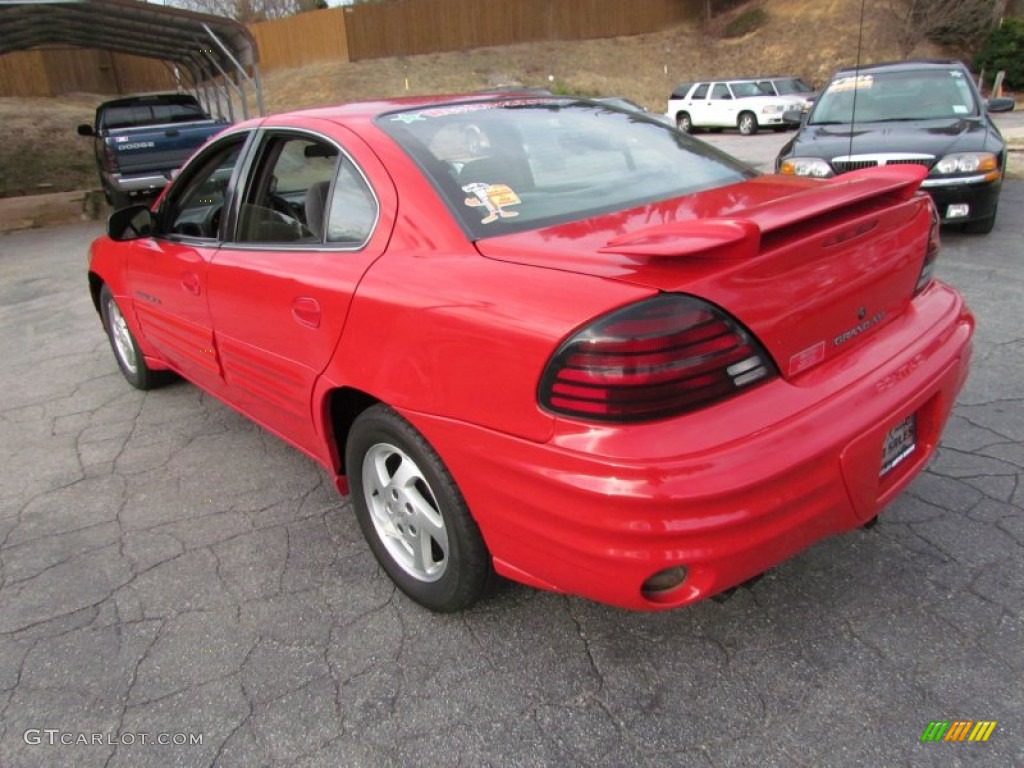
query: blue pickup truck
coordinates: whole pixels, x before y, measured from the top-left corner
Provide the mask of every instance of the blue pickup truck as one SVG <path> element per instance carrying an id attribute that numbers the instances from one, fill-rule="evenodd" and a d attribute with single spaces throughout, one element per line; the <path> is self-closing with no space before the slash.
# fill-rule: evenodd
<path id="1" fill-rule="evenodd" d="M 189 95 L 172 93 L 129 97 L 106 102 L 97 107 L 94 125 L 83 124 L 78 126 L 79 135 L 93 137 L 101 184 L 108 202 L 115 208 L 125 207 L 135 199 L 158 192 L 196 149 L 226 126 L 226 121 L 213 118 L 204 111 L 195 98 Z"/>

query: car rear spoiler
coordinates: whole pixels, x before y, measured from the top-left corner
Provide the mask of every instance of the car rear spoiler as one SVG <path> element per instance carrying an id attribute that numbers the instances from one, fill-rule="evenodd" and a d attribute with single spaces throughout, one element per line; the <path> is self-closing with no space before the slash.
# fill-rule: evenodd
<path id="1" fill-rule="evenodd" d="M 797 224 L 850 205 L 875 198 L 887 197 L 895 201 L 905 201 L 911 198 L 929 172 L 924 166 L 908 164 L 858 170 L 771 202 L 749 208 L 739 216 L 675 222 L 650 227 L 610 241 L 598 251 L 604 253 L 669 258 L 698 256 L 720 260 L 737 260 L 752 257 L 759 252 L 761 238 L 764 234 Z"/>

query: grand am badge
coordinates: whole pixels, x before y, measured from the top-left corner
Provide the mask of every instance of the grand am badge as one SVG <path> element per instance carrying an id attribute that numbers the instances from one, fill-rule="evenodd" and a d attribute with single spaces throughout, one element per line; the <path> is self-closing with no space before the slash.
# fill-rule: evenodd
<path id="1" fill-rule="evenodd" d="M 881 311 L 853 327 L 834 337 L 833 342 L 833 346 L 839 346 L 862 334 L 882 321 L 886 315 L 886 311 Z M 858 311 L 858 319 L 862 317 Z"/>

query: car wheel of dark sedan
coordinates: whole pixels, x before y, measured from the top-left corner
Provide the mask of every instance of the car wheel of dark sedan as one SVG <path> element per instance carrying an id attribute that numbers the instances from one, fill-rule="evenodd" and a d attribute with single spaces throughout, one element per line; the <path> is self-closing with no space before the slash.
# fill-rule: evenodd
<path id="1" fill-rule="evenodd" d="M 118 365 L 126 380 L 134 387 L 141 390 L 146 390 L 165 383 L 169 377 L 168 372 L 151 370 L 146 364 L 143 356 L 109 288 L 105 284 L 100 291 L 100 306 L 102 322 Z"/>
<path id="2" fill-rule="evenodd" d="M 744 111 L 739 115 L 737 124 L 739 131 L 742 135 L 751 135 L 757 133 L 759 126 L 755 115 L 748 111 Z"/>
<path id="3" fill-rule="evenodd" d="M 963 228 L 964 232 L 970 234 L 987 234 L 991 232 L 994 227 L 996 216 L 995 209 L 990 216 L 966 223 Z"/>
<path id="4" fill-rule="evenodd" d="M 693 133 L 693 127 L 692 120 L 689 114 L 685 112 L 682 112 L 677 115 L 677 126 L 680 131 L 686 133 Z"/>
<path id="5" fill-rule="evenodd" d="M 416 602 L 436 612 L 455 612 L 475 603 L 486 591 L 494 577 L 489 552 L 450 473 L 427 441 L 400 415 L 385 405 L 376 405 L 363 412 L 354 423 L 348 438 L 345 453 L 355 512 L 361 528 L 376 558 L 397 586 Z"/>

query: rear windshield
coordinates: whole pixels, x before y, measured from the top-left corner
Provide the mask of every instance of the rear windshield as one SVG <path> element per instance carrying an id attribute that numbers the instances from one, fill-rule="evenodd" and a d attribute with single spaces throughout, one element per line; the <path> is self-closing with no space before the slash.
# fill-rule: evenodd
<path id="1" fill-rule="evenodd" d="M 197 104 L 167 103 L 154 103 L 112 107 L 101 110 L 100 125 L 109 129 L 161 124 L 205 119 L 207 116 Z"/>
<path id="2" fill-rule="evenodd" d="M 538 228 L 631 208 L 737 182 L 757 174 L 753 170 L 708 145 L 680 133 L 662 122 L 606 105 L 570 99 L 529 99 L 452 104 L 381 115 L 376 122 L 415 160 L 473 239 Z"/>

